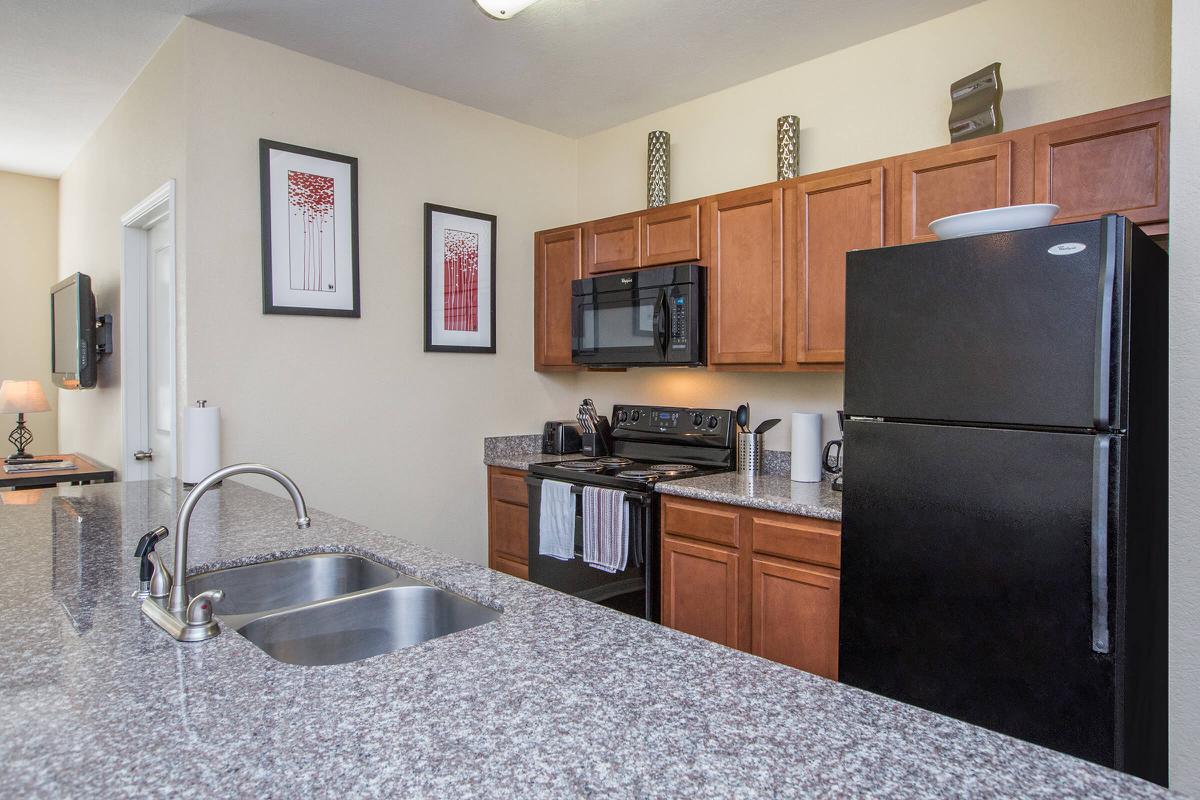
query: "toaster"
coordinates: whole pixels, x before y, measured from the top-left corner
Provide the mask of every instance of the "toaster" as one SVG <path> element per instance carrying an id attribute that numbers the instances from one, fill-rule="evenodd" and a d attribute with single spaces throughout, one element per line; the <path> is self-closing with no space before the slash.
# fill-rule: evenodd
<path id="1" fill-rule="evenodd" d="M 567 454 L 580 452 L 582 448 L 582 433 L 579 423 L 574 420 L 546 421 L 543 431 L 542 454 Z"/>

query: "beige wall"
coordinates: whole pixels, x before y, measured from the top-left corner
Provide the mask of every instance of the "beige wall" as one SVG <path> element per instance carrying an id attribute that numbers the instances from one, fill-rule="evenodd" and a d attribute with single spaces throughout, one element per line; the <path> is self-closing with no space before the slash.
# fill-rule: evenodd
<path id="1" fill-rule="evenodd" d="M 222 408 L 224 461 L 262 460 L 292 474 L 315 506 L 479 562 L 486 558 L 486 518 L 482 439 L 488 435 L 536 430 L 541 421 L 567 412 L 577 393 L 567 385 L 532 372 L 532 231 L 575 218 L 576 143 L 568 139 L 200 23 L 185 23 L 195 79 L 189 98 L 196 120 L 189 133 L 188 393 L 185 402 L 202 398 Z M 358 157 L 362 319 L 262 315 L 258 143 L 260 136 Z M 423 202 L 497 214 L 497 355 L 423 353 Z"/>
<path id="2" fill-rule="evenodd" d="M 1200 796 L 1200 534 L 1200 432 L 1195 421 L 1200 415 L 1200 275 L 1195 267 L 1200 263 L 1200 188 L 1195 180 L 1200 171 L 1200 6 L 1194 0 L 1179 0 L 1174 5 L 1171 170 L 1171 262 L 1170 339 L 1171 449 L 1169 462 L 1170 574 L 1170 641 L 1171 785 L 1193 796 Z"/>
<path id="3" fill-rule="evenodd" d="M 49 289 L 57 280 L 58 181 L 0 171 L 0 318 L 3 322 L 3 331 L 0 335 L 0 379 L 39 380 L 52 408 L 50 412 L 26 415 L 26 421 L 34 438 L 28 451 L 38 454 L 57 452 L 57 399 L 51 376 Z M 5 438 L 15 425 L 16 415 L 2 415 L 0 419 L 0 454 L 6 455 L 12 451 Z"/>
<path id="4" fill-rule="evenodd" d="M 177 180 L 177 211 L 185 215 L 187 104 L 186 41 L 178 29 L 165 43 L 59 179 L 59 275 L 82 271 L 92 277 L 98 312 L 115 315 L 114 354 L 100 362 L 97 389 L 58 392 L 60 443 L 64 450 L 84 453 L 118 469 L 122 463 L 120 369 L 122 350 L 119 307 L 122 263 L 121 216 L 171 178 Z M 181 225 L 177 230 L 176 251 L 180 281 L 186 273 L 186 236 Z M 179 296 L 179 315 L 185 319 L 186 297 Z M 183 334 L 177 346 L 183 349 Z"/>
<path id="5" fill-rule="evenodd" d="M 789 112 L 801 117 L 801 171 L 813 172 L 947 143 L 948 87 L 951 81 L 997 59 L 1003 63 L 1005 127 L 1011 129 L 1170 94 L 1170 0 L 990 0 L 921 24 L 662 111 L 627 124 L 579 140 L 579 220 L 640 209 L 645 203 L 646 133 L 661 128 L 672 133 L 672 198 L 679 200 L 775 180 L 775 118 Z M 789 449 L 788 413 L 799 409 L 824 412 L 826 437 L 834 436 L 843 383 L 838 376 L 674 375 L 645 371 L 618 378 L 606 375 L 579 379 L 579 388 L 605 407 L 620 399 L 734 406 L 742 399 L 751 399 L 755 418 L 782 417 L 785 421 L 766 437 L 768 448 Z"/>

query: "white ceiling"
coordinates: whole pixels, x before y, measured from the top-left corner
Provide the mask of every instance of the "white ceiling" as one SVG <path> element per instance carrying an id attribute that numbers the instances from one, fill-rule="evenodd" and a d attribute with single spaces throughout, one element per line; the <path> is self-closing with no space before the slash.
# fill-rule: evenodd
<path id="1" fill-rule="evenodd" d="M 969 0 L 543 0 L 509 21 L 494 21 L 478 11 L 471 0 L 0 0 L 0 169 L 46 175 L 59 174 L 183 15 L 571 137 L 588 134 L 978 2 Z"/>

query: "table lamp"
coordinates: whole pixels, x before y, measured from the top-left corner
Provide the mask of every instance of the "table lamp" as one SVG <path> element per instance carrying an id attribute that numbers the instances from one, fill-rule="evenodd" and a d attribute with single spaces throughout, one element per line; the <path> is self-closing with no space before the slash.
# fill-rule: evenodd
<path id="1" fill-rule="evenodd" d="M 0 414 L 17 413 L 17 425 L 7 438 L 16 448 L 16 452 L 8 457 L 5 461 L 12 462 L 30 459 L 24 448 L 33 440 L 33 435 L 25 425 L 24 414 L 50 411 L 50 407 L 39 382 L 35 380 L 5 380 L 0 385 Z"/>

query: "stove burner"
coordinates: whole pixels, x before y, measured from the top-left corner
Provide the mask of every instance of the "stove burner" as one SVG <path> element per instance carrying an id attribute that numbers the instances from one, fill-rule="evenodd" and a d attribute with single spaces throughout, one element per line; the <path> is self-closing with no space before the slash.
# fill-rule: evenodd
<path id="1" fill-rule="evenodd" d="M 602 472 L 605 466 L 596 460 L 576 460 L 574 461 L 561 462 L 557 466 L 564 469 L 583 472 Z"/>
<path id="2" fill-rule="evenodd" d="M 633 460 L 627 458 L 614 456 L 606 456 L 595 459 L 595 463 L 597 463 L 607 467 L 616 467 L 625 466 L 633 463 Z"/>
<path id="3" fill-rule="evenodd" d="M 656 479 L 661 476 L 658 472 L 650 470 L 635 469 L 633 470 L 625 470 L 618 473 L 616 477 L 644 480 Z"/>
<path id="4" fill-rule="evenodd" d="M 650 470 L 670 475 L 681 474 L 696 471 L 696 466 L 685 464 L 656 464 L 650 466 Z"/>

